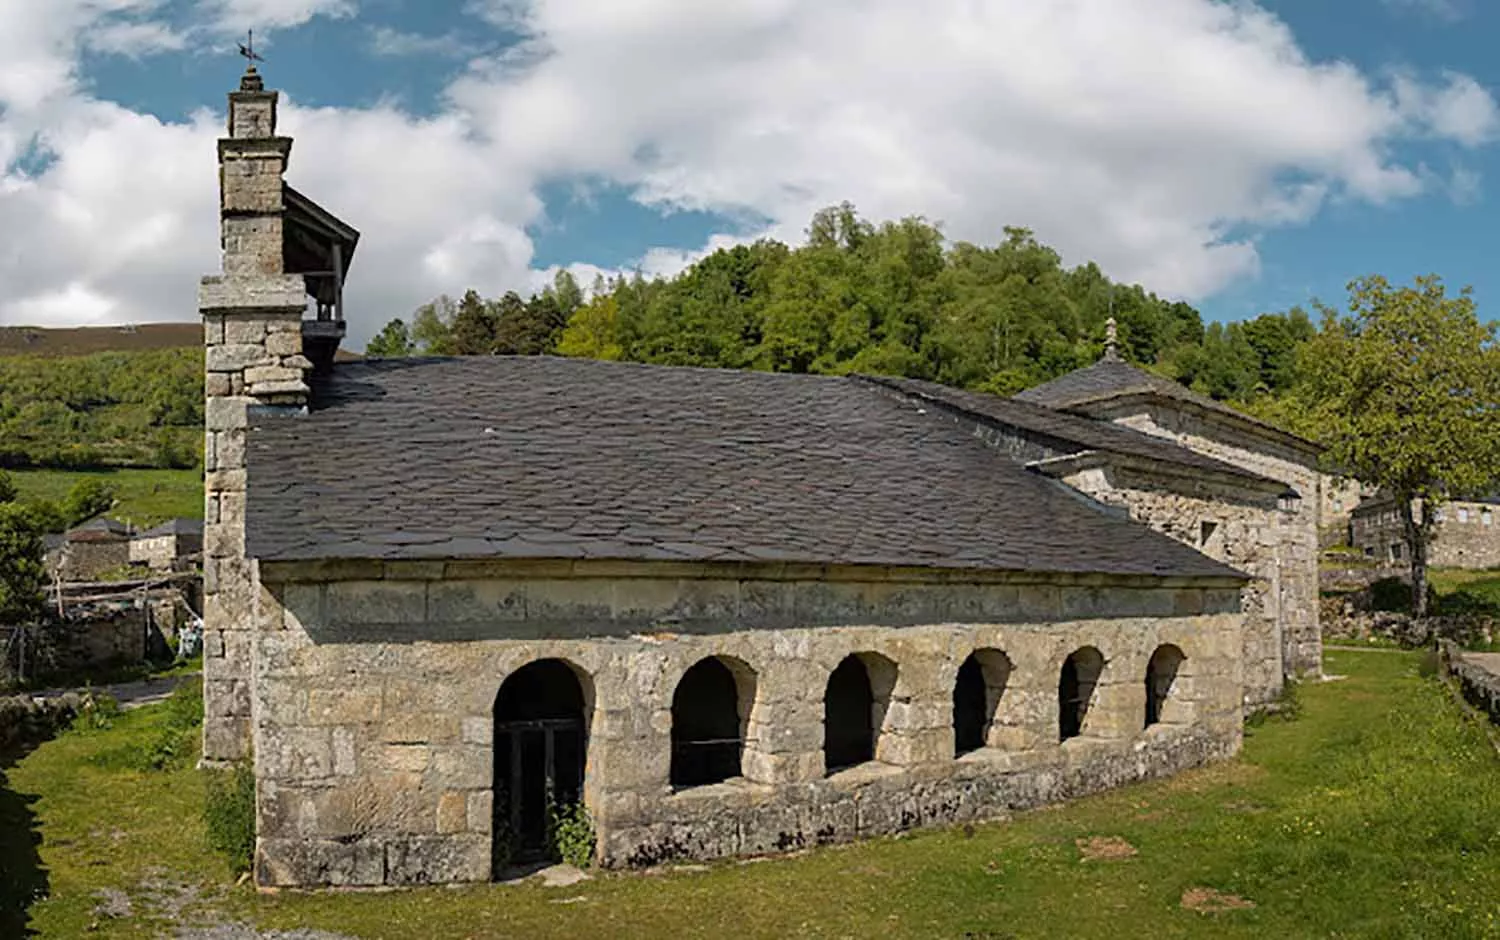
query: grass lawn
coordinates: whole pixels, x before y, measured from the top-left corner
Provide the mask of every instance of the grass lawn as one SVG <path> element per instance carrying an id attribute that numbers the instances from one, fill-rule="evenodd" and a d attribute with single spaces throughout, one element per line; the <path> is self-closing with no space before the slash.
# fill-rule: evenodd
<path id="1" fill-rule="evenodd" d="M 1441 595 L 1451 594 L 1460 591 L 1469 593 L 1487 601 L 1500 610 L 1500 569 L 1488 569 L 1484 570 L 1443 568 L 1430 570 L 1429 579 L 1435 590 Z"/>
<path id="2" fill-rule="evenodd" d="M 119 469 L 95 471 L 61 471 L 41 470 L 11 471 L 23 498 L 40 498 L 60 503 L 74 485 L 85 478 L 98 478 L 115 489 L 117 505 L 110 515 L 140 526 L 152 526 L 172 518 L 202 518 L 204 503 L 201 473 L 195 470 Z"/>
<path id="3" fill-rule="evenodd" d="M 200 776 L 189 768 L 152 774 L 121 770 L 95 756 L 151 740 L 163 708 L 131 713 L 108 731 L 72 733 L 46 744 L 11 769 L 0 790 L 0 867 L 8 870 L 0 888 L 0 935 L 7 936 L 5 914 L 44 868 L 48 896 L 31 904 L 25 915 L 41 937 L 150 937 L 171 923 L 239 922 L 266 928 L 310 927 L 361 938 L 536 937 L 1114 937 L 1489 937 L 1500 933 L 1500 765 L 1483 726 L 1465 717 L 1439 682 L 1417 676 L 1418 653 L 1330 652 L 1326 668 L 1348 678 L 1301 688 L 1301 717 L 1271 720 L 1248 731 L 1243 756 L 1237 761 L 1019 816 L 1013 821 L 812 851 L 795 858 L 603 876 L 573 887 L 486 886 L 381 892 L 256 894 L 247 886 L 233 886 L 223 865 L 203 847 Z M 1082 859 L 1078 840 L 1121 839 L 1138 854 L 1111 860 Z M 1198 899 L 1218 912 L 1184 909 L 1185 891 Z"/>

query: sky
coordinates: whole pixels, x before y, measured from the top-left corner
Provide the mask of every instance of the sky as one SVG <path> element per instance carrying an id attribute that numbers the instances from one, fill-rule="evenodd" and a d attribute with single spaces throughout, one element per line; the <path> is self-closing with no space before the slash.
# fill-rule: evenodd
<path id="1" fill-rule="evenodd" d="M 215 142 L 244 63 L 234 46 L 253 27 L 267 87 L 281 91 L 280 132 L 295 138 L 287 180 L 363 232 L 346 292 L 351 346 L 438 294 L 532 292 L 564 266 L 588 283 L 599 273 L 671 274 L 715 248 L 768 236 L 799 244 L 815 210 L 847 200 L 873 221 L 923 215 L 954 241 L 996 244 L 1009 224 L 1028 228 L 1072 265 L 1094 260 L 1113 278 L 1195 304 L 1208 320 L 1234 321 L 1318 299 L 1342 305 L 1349 279 L 1378 272 L 1397 282 L 1436 272 L 1454 289 L 1472 284 L 1483 319 L 1499 319 L 1500 62 L 1490 48 L 1500 32 L 1500 1 L 1450 0 L 734 0 L 0 0 L 0 325 L 81 325 L 194 319 L 197 279 L 218 270 Z"/>

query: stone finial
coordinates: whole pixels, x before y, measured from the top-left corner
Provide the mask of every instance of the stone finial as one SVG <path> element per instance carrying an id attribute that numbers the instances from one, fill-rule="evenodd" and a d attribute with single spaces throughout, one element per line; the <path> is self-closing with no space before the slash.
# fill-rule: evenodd
<path id="1" fill-rule="evenodd" d="M 1115 361 L 1119 360 L 1117 321 L 1111 316 L 1106 321 L 1106 338 L 1104 356 L 1104 360 Z"/>

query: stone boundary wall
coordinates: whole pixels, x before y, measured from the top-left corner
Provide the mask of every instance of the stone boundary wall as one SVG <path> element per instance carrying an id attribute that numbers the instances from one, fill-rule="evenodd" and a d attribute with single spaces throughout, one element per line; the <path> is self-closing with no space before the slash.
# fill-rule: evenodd
<path id="1" fill-rule="evenodd" d="M 712 566 L 660 566 L 660 574 L 696 569 L 699 577 L 639 576 L 646 567 L 576 563 L 571 579 L 516 575 L 523 565 L 483 567 L 474 563 L 435 563 L 420 580 L 413 564 L 383 564 L 384 579 L 320 583 L 304 568 L 301 582 L 266 581 L 295 568 L 263 565 L 255 638 L 254 714 L 258 821 L 256 877 L 260 885 L 359 885 L 486 881 L 491 869 L 494 704 L 505 677 L 540 659 L 564 660 L 582 681 L 588 732 L 585 800 L 597 827 L 599 860 L 608 867 L 760 853 L 1003 814 L 1230 756 L 1241 746 L 1241 619 L 1236 588 L 1096 578 L 1018 581 L 922 583 L 842 580 L 809 581 L 704 577 Z M 704 787 L 673 788 L 669 776 L 673 693 L 686 670 L 706 657 L 719 657 L 753 678 L 741 777 Z M 853 653 L 870 654 L 895 666 L 873 761 L 825 777 L 823 762 L 823 693 L 833 668 Z M 959 664 L 979 648 L 1003 651 L 1012 667 L 983 748 L 954 757 L 953 692 Z M 1090 645 L 1106 660 L 1081 737 L 1058 743 L 1058 675 L 1065 657 Z M 1147 660 L 1167 642 L 1187 654 L 1160 724 L 1144 729 Z"/>
<path id="2" fill-rule="evenodd" d="M 1464 697 L 1470 704 L 1483 711 L 1493 723 L 1500 724 L 1500 676 L 1475 662 L 1466 658 L 1464 653 L 1449 643 L 1443 643 L 1443 655 L 1449 674 L 1455 678 Z"/>
<path id="3" fill-rule="evenodd" d="M 0 697 L 0 761 L 10 754 L 47 741 L 72 721 L 82 704 L 82 697 L 75 692 L 55 697 L 39 698 L 24 694 Z"/>

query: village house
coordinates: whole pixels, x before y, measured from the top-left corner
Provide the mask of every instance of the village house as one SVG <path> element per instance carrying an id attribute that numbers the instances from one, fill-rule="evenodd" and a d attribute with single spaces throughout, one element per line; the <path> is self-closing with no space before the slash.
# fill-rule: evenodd
<path id="1" fill-rule="evenodd" d="M 47 570 L 58 580 L 72 582 L 94 580 L 108 572 L 122 569 L 130 563 L 131 545 L 131 531 L 126 524 L 99 515 L 45 542 Z"/>
<path id="2" fill-rule="evenodd" d="M 188 569 L 201 558 L 203 539 L 203 520 L 176 518 L 135 535 L 131 540 L 129 550 L 129 560 L 132 565 L 139 565 L 158 572 Z"/>
<path id="3" fill-rule="evenodd" d="M 1246 707 L 1275 696 L 1288 675 L 1318 672 L 1315 447 L 1124 365 L 1115 356 L 1012 401 L 903 380 L 753 373 L 535 357 L 334 361 L 344 328 L 343 287 L 359 234 L 283 181 L 292 141 L 276 135 L 276 98 L 251 68 L 229 100 L 229 135 L 220 141 L 223 271 L 200 285 L 206 349 L 205 759 L 253 759 L 257 786 L 256 882 L 263 885 L 366 885 L 480 881 L 544 850 L 553 806 L 586 806 L 605 866 L 759 853 L 1004 814 L 1236 754 Z"/>
<path id="4" fill-rule="evenodd" d="M 1500 496 L 1483 498 L 1455 499 L 1443 503 L 1434 514 L 1428 553 L 1428 564 L 1432 566 L 1477 569 L 1500 568 Z M 1411 561 L 1406 540 L 1405 525 L 1398 505 L 1390 495 L 1377 495 L 1360 503 L 1351 515 L 1349 525 L 1349 543 L 1370 558 L 1392 565 L 1409 565 Z M 1423 508 L 1418 500 L 1413 507 L 1414 520 L 1421 521 Z"/>

